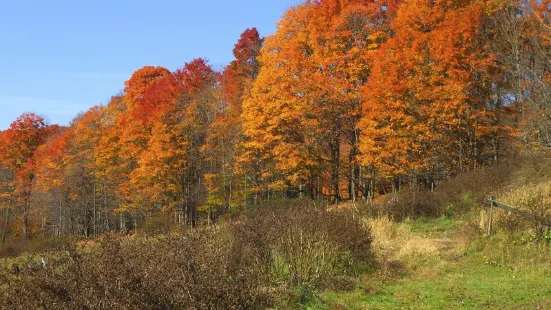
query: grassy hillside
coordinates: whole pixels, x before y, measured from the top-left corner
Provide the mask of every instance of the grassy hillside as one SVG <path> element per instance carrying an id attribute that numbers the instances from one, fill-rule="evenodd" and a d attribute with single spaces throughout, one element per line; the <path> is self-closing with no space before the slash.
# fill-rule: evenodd
<path id="1" fill-rule="evenodd" d="M 520 244 L 511 242 L 500 233 L 489 238 L 481 236 L 475 240 L 469 239 L 463 230 L 467 220 L 458 219 L 441 218 L 430 220 L 423 219 L 399 224 L 392 224 L 400 233 L 389 240 L 387 236 L 375 233 L 374 242 L 386 244 L 400 244 L 389 251 L 384 249 L 378 253 L 386 253 L 381 269 L 374 273 L 362 276 L 359 280 L 356 288 L 349 291 L 324 291 L 307 306 L 312 309 L 504 309 L 545 309 L 551 307 L 551 274 L 549 248 L 544 244 Z M 380 220 L 375 220 L 374 225 L 380 225 Z M 390 225 L 385 221 L 384 226 Z"/>

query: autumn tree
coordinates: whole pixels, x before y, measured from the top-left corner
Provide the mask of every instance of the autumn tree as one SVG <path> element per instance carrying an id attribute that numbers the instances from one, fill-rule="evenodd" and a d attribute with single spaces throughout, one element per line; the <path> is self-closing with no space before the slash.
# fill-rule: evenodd
<path id="1" fill-rule="evenodd" d="M 4 225 L 2 235 L 2 242 L 5 242 L 11 211 L 14 210 L 20 215 L 22 234 L 25 238 L 30 237 L 29 224 L 29 214 L 31 210 L 31 197 L 35 175 L 36 162 L 33 157 L 36 150 L 45 140 L 48 134 L 48 127 L 43 118 L 33 113 L 24 113 L 14 121 L 3 135 L 3 139 L 0 152 L 2 156 L 0 160 L 7 171 L 8 176 L 4 181 L 7 183 L 3 186 L 6 191 L 2 194 L 7 201 L 4 205 L 5 212 L 4 217 Z"/>
<path id="2" fill-rule="evenodd" d="M 105 105 L 92 108 L 78 115 L 67 127 L 47 126 L 42 118 L 31 113 L 24 114 L 0 135 L 0 205 L 3 209 L 2 241 L 11 228 L 28 238 L 36 215 L 46 236 L 46 227 L 56 227 L 55 235 L 74 234 L 90 237 L 117 228 L 126 233 L 151 216 L 167 210 L 181 223 L 195 225 L 198 210 L 220 210 L 281 196 L 323 198 L 335 201 L 374 196 L 376 179 L 389 184 L 397 191 L 404 181 L 413 187 L 434 188 L 435 180 L 497 161 L 504 154 L 506 140 L 520 131 L 523 144 L 538 148 L 551 146 L 550 0 L 535 1 L 413 0 L 309 0 L 286 11 L 274 34 L 263 40 L 255 28 L 244 30 L 233 50 L 234 60 L 219 74 L 203 59 L 195 59 L 174 72 L 162 67 L 146 66 L 135 71 L 124 85 L 124 90 Z"/>
<path id="3" fill-rule="evenodd" d="M 105 107 L 95 106 L 78 116 L 72 121 L 70 133 L 71 137 L 65 149 L 67 160 L 64 175 L 65 189 L 74 213 L 71 218 L 79 234 L 88 237 L 92 235 L 96 236 L 105 228 L 111 209 L 105 200 L 108 190 L 105 186 L 102 174 L 97 166 L 96 155 L 94 151 L 98 145 L 102 135 Z"/>
<path id="4" fill-rule="evenodd" d="M 363 88 L 365 114 L 361 124 L 362 134 L 362 157 L 364 165 L 374 167 L 384 177 L 408 177 L 415 184 L 419 178 L 431 186 L 435 176 L 444 177 L 452 172 L 476 167 L 494 158 L 495 151 L 487 141 L 494 138 L 498 128 L 495 121 L 497 108 L 488 90 L 491 84 L 489 73 L 493 65 L 492 57 L 486 51 L 480 36 L 484 18 L 483 9 L 477 2 L 464 2 L 411 0 L 402 3 L 392 24 L 395 35 L 382 46 L 375 61 L 370 81 Z"/>
<path id="5" fill-rule="evenodd" d="M 318 127 L 327 130 L 321 133 L 320 141 L 324 141 L 331 152 L 330 190 L 338 200 L 341 196 L 341 178 L 347 178 L 348 198 L 356 199 L 359 188 L 365 196 L 367 185 L 359 161 L 360 132 L 357 127 L 362 115 L 362 98 L 361 87 L 368 81 L 374 53 L 387 38 L 390 31 L 390 22 L 394 14 L 396 4 L 392 1 L 375 2 L 371 1 L 325 1 L 314 1 L 316 8 L 311 28 L 317 39 L 313 41 L 315 62 L 320 64 L 314 74 L 317 85 L 321 87 L 316 94 L 316 105 L 311 109 L 319 123 Z"/>
<path id="6" fill-rule="evenodd" d="M 204 203 L 206 189 L 204 180 L 205 164 L 201 151 L 207 137 L 207 131 L 214 118 L 214 107 L 218 105 L 215 90 L 218 84 L 218 76 L 207 63 L 205 59 L 195 59 L 173 73 L 177 88 L 167 108 L 153 126 L 151 138 L 148 143 L 147 148 L 141 155 L 138 162 L 139 167 L 132 173 L 132 186 L 139 192 L 143 193 L 140 203 L 142 207 L 153 206 L 159 206 L 166 210 L 177 210 L 182 216 L 182 221 L 194 225 L 198 206 Z"/>
<path id="7" fill-rule="evenodd" d="M 489 6 L 490 21 L 488 26 L 491 35 L 489 45 L 496 57 L 496 61 L 501 72 L 501 81 L 496 86 L 496 97 L 504 104 L 518 111 L 517 122 L 521 141 L 525 146 L 534 147 L 549 147 L 551 143 L 551 90 L 550 65 L 551 45 L 549 39 L 551 33 L 549 19 L 550 7 L 548 1 L 490 1 Z"/>
<path id="8" fill-rule="evenodd" d="M 214 108 L 216 115 L 214 121 L 209 125 L 207 140 L 203 150 L 205 160 L 209 163 L 208 172 L 206 176 L 207 186 L 209 192 L 208 203 L 213 206 L 220 207 L 229 207 L 246 202 L 247 190 L 247 183 L 251 182 L 246 178 L 249 173 L 246 168 L 242 173 L 238 173 L 237 166 L 237 160 L 243 140 L 242 125 L 242 102 L 249 95 L 252 84 L 259 72 L 259 63 L 257 59 L 262 43 L 256 27 L 243 32 L 233 50 L 234 59 L 224 70 L 221 75 L 222 99 L 219 106 Z"/>
<path id="9" fill-rule="evenodd" d="M 113 97 L 105 112 L 105 118 L 101 125 L 103 134 L 99 141 L 96 156 L 104 178 L 103 184 L 109 184 L 116 189 L 116 197 L 120 218 L 119 226 L 124 231 L 126 226 L 126 211 L 131 209 L 122 206 L 130 205 L 138 199 L 131 183 L 131 173 L 138 168 L 138 161 L 141 155 L 146 149 L 152 133 L 152 129 L 167 100 L 170 100 L 170 95 L 160 99 L 159 93 L 164 96 L 164 89 L 174 87 L 174 78 L 169 70 L 163 67 L 146 66 L 135 71 L 125 83 L 124 94 Z M 134 213 L 134 218 L 138 215 Z"/>
<path id="10" fill-rule="evenodd" d="M 271 191 L 284 189 L 286 180 L 282 174 L 286 174 L 289 179 L 296 173 L 295 168 L 304 163 L 301 157 L 304 151 L 303 136 L 305 132 L 301 115 L 302 110 L 293 90 L 297 91 L 302 87 L 298 78 L 299 68 L 295 67 L 302 55 L 295 47 L 300 45 L 300 29 L 306 25 L 310 11 L 309 6 L 299 6 L 286 12 L 283 18 L 278 25 L 278 29 L 275 34 L 266 38 L 259 59 L 262 66 L 258 76 L 254 83 L 250 94 L 243 103 L 243 125 L 245 137 L 244 150 L 240 158 L 241 164 L 254 168 L 254 174 L 248 175 L 254 186 L 255 196 L 260 194 L 262 198 L 268 198 Z"/>
<path id="11" fill-rule="evenodd" d="M 266 183 L 268 187 L 279 189 L 290 187 L 301 193 L 307 189 L 315 198 L 323 195 L 338 201 L 345 195 L 342 189 L 344 183 L 350 198 L 355 198 L 360 179 L 360 169 L 358 161 L 359 132 L 356 125 L 361 117 L 361 95 L 360 88 L 368 79 L 371 64 L 370 59 L 372 52 L 385 40 L 388 33 L 388 21 L 392 15 L 394 5 L 389 2 L 355 1 L 328 1 L 310 1 L 289 10 L 280 22 L 275 34 L 267 38 L 259 59 L 262 65 L 259 75 L 253 86 L 251 94 L 244 104 L 244 129 L 249 141 L 245 143 L 245 158 L 255 158 L 261 170 L 257 173 L 260 178 L 257 183 Z"/>
<path id="12" fill-rule="evenodd" d="M 47 228 L 46 225 L 53 227 L 52 235 L 59 236 L 65 233 L 64 228 L 69 226 L 67 223 L 70 206 L 68 201 L 65 178 L 65 169 L 67 164 L 66 147 L 71 137 L 71 131 L 64 129 L 50 135 L 46 142 L 37 149 L 34 156 L 37 164 L 36 173 L 36 181 L 34 182 L 33 199 L 34 203 L 40 205 L 39 212 L 41 220 L 41 235 L 45 237 Z"/>
<path id="13" fill-rule="evenodd" d="M 124 153 L 126 148 L 119 135 L 121 120 L 127 112 L 127 104 L 124 100 L 124 95 L 120 94 L 112 97 L 104 109 L 97 144 L 93 149 L 94 153 L 95 164 L 98 176 L 101 180 L 102 188 L 104 188 L 102 200 L 104 205 L 112 209 L 118 209 L 124 200 L 124 194 L 121 190 L 122 185 L 128 182 L 129 174 L 131 171 L 128 163 L 130 158 Z M 125 226 L 125 214 L 119 213 L 120 219 L 118 227 L 123 231 Z"/>

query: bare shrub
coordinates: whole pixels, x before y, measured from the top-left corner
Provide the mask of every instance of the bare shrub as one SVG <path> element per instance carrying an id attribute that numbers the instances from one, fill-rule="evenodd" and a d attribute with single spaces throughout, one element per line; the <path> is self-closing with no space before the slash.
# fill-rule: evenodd
<path id="1" fill-rule="evenodd" d="M 246 222 L 233 228 L 239 230 L 236 234 L 242 237 L 243 246 L 251 249 L 255 249 L 258 261 L 272 282 L 286 282 L 294 285 L 305 284 L 323 285 L 325 281 L 333 276 L 343 274 L 353 274 L 374 261 L 371 249 L 371 234 L 368 228 L 355 219 L 352 213 L 344 211 L 326 211 L 323 207 L 311 205 L 289 205 L 284 202 L 259 207 L 246 211 Z"/>
<path id="2" fill-rule="evenodd" d="M 132 242 L 124 244 L 115 238 L 103 241 L 98 249 L 89 254 L 79 254 L 75 251 L 63 253 L 60 257 L 54 258 L 59 254 L 54 254 L 45 268 L 33 263 L 21 267 L 21 275 L 15 276 L 6 271 L 0 274 L 0 279 L 9 286 L 0 290 L 0 308 L 29 309 L 52 308 L 75 309 L 200 309 L 259 308 L 269 305 L 270 301 L 260 281 L 260 273 L 250 265 L 233 266 L 234 261 L 230 260 L 232 240 L 220 234 L 200 233 L 192 233 L 184 237 Z"/>
<path id="3" fill-rule="evenodd" d="M 174 230 L 174 225 L 169 218 L 168 214 L 153 214 L 146 218 L 143 224 L 139 229 L 140 234 L 147 236 L 152 236 L 162 234 L 168 234 Z"/>
<path id="4" fill-rule="evenodd" d="M 14 257 L 26 252 L 31 253 L 49 251 L 57 251 L 64 250 L 68 248 L 72 247 L 76 239 L 68 237 L 62 238 L 46 238 L 38 237 L 33 239 L 17 238 L 10 238 L 6 244 L 0 246 L 0 257 Z"/>
<path id="5" fill-rule="evenodd" d="M 370 231 L 349 213 L 332 212 L 303 203 L 302 207 L 281 205 L 255 208 L 231 223 L 213 228 L 203 228 L 187 231 L 180 235 L 162 235 L 145 239 L 130 240 L 116 236 L 105 237 L 86 251 L 73 248 L 40 254 L 19 265 L 20 273 L 15 273 L 9 264 L 0 269 L 0 309 L 262 309 L 274 305 L 274 298 L 290 299 L 298 289 L 318 285 L 350 289 L 356 283 L 346 276 L 360 271 L 361 267 L 372 262 Z M 41 263 L 41 257 L 46 258 L 47 265 Z"/>

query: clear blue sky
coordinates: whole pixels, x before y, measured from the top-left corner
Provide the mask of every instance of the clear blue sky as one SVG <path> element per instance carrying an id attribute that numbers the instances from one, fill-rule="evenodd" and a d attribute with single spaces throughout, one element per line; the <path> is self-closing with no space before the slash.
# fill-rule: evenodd
<path id="1" fill-rule="evenodd" d="M 79 113 L 94 105 L 107 103 L 110 96 L 119 92 L 133 71 L 145 65 L 164 66 L 172 70 L 197 57 L 207 58 L 216 69 L 220 69 L 232 59 L 232 50 L 240 35 L 246 28 L 257 27 L 262 37 L 274 33 L 277 22 L 286 9 L 303 1 L 299 0 L 159 0 L 155 1 L 135 0 L 101 0 L 89 1 L 67 0 L 19 0 L 0 2 L 0 130 L 8 128 L 9 124 L 24 112 L 32 111 L 45 117 L 52 123 L 66 124 Z"/>

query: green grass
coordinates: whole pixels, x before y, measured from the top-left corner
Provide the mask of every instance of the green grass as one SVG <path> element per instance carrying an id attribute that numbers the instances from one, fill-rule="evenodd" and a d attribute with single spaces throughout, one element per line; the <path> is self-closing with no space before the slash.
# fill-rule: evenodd
<path id="1" fill-rule="evenodd" d="M 503 237 L 496 236 L 485 242 L 485 247 L 478 251 L 459 252 L 460 245 L 452 249 L 444 249 L 440 255 L 428 257 L 409 258 L 404 264 L 405 268 L 389 279 L 383 278 L 378 274 L 365 275 L 355 290 L 348 292 L 325 291 L 320 293 L 304 307 L 311 309 L 546 309 L 551 308 L 551 274 L 549 249 L 534 244 L 508 245 Z M 412 233 L 429 239 L 450 238 L 460 239 L 459 223 L 449 218 L 443 217 L 436 219 L 422 219 L 408 222 Z M 509 257 L 512 253 L 517 256 L 517 261 L 514 265 L 509 259 L 507 264 L 501 262 L 505 254 Z M 541 264 L 541 257 L 549 257 L 548 264 Z"/>
<path id="2" fill-rule="evenodd" d="M 409 222 L 411 226 L 411 231 L 420 235 L 427 238 L 445 238 L 454 236 L 456 231 L 456 221 L 449 217 L 440 217 L 435 219 L 425 218 L 419 219 Z"/>
<path id="3" fill-rule="evenodd" d="M 485 262 L 480 256 L 465 258 L 454 266 L 436 276 L 418 274 L 388 283 L 383 283 L 371 294 L 360 288 L 352 292 L 324 292 L 313 308 L 326 309 L 333 309 L 339 306 L 344 309 L 476 309 L 487 308 L 492 309 L 547 308 L 551 306 L 551 277 L 526 271 L 520 272 Z"/>

